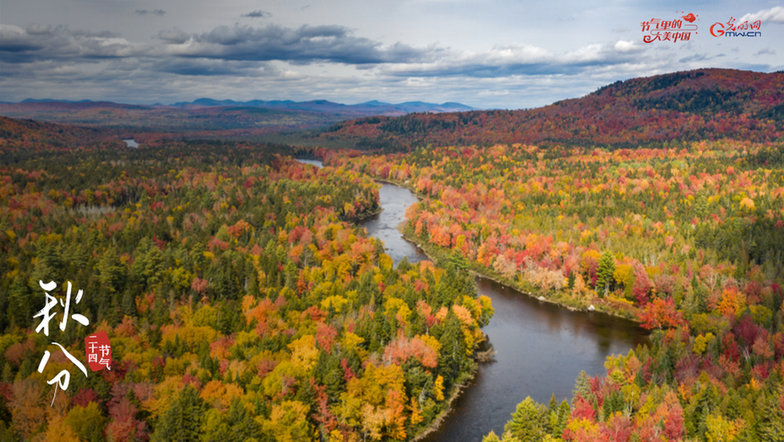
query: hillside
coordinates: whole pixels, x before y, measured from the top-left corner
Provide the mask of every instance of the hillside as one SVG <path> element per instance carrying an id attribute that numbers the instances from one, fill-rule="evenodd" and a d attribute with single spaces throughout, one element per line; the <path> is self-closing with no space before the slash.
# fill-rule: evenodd
<path id="1" fill-rule="evenodd" d="M 617 147 L 635 147 L 641 144 L 660 143 L 674 139 L 693 140 L 732 138 L 756 141 L 771 141 L 784 136 L 784 73 L 766 73 L 721 69 L 702 69 L 616 82 L 581 98 L 565 100 L 537 109 L 510 111 L 476 111 L 447 114 L 413 114 L 397 118 L 371 117 L 336 124 L 319 136 L 323 139 L 351 139 L 359 146 L 412 148 L 423 145 L 470 145 L 504 143 L 541 143 L 552 142 L 585 145 L 609 145 Z"/>
<path id="2" fill-rule="evenodd" d="M 37 155 L 43 150 L 57 151 L 62 150 L 72 150 L 90 143 L 101 143 L 106 145 L 113 144 L 122 145 L 119 139 L 111 133 L 98 129 L 26 120 L 19 120 L 0 116 L 0 160 L 4 163 L 13 163 L 19 160 L 20 155 L 29 156 Z"/>
<path id="3" fill-rule="evenodd" d="M 106 102 L 86 102 L 76 103 L 54 102 L 32 102 L 28 103 L 0 104 L 0 115 L 15 118 L 33 119 L 39 121 L 107 128 L 132 132 L 232 131 L 227 135 L 234 135 L 239 131 L 274 132 L 299 128 L 309 128 L 322 127 L 358 115 L 344 116 L 333 113 L 286 109 L 271 109 L 242 106 L 200 106 L 184 108 L 177 108 L 165 106 L 137 106 Z"/>

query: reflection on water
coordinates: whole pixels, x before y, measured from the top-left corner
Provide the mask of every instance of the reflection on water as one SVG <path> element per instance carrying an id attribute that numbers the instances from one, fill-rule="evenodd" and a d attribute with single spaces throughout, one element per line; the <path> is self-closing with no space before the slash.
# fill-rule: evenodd
<path id="1" fill-rule="evenodd" d="M 429 442 L 464 441 L 478 441 L 491 430 L 500 435 L 506 422 L 518 403 L 528 396 L 541 403 L 546 403 L 553 393 L 560 400 L 571 397 L 575 380 L 582 369 L 591 375 L 605 374 L 604 362 L 607 355 L 627 352 L 638 345 L 648 343 L 647 333 L 633 322 L 594 312 L 573 312 L 558 306 L 529 297 L 489 280 L 478 278 L 478 292 L 491 298 L 496 313 L 484 331 L 497 352 L 495 362 L 481 364 L 473 382 L 453 404 L 453 410 L 440 429 L 424 439 Z M 412 244 L 404 240 L 396 228 L 404 219 L 405 209 L 418 199 L 409 190 L 383 183 L 380 192 L 380 201 L 384 211 L 379 215 L 362 223 L 369 235 L 383 240 L 388 254 L 398 263 L 405 255 L 411 263 L 428 258 Z"/>

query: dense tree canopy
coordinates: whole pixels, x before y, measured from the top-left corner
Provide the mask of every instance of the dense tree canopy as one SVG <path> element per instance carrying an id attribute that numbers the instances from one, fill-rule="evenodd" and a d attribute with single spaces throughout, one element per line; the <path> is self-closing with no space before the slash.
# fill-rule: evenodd
<path id="1" fill-rule="evenodd" d="M 403 184 L 423 195 L 423 200 L 408 209 L 406 234 L 446 261 L 460 261 L 476 271 L 526 291 L 575 308 L 589 308 L 637 319 L 644 328 L 652 329 L 654 346 L 607 359 L 607 376 L 579 380 L 567 419 L 558 407 L 538 405 L 527 399 L 519 405 L 501 438 L 506 441 L 539 440 L 738 440 L 759 441 L 780 439 L 784 414 L 784 215 L 784 171 L 777 161 L 784 146 L 723 140 L 718 142 L 674 143 L 665 149 L 612 150 L 521 145 L 482 147 L 429 147 L 404 155 L 330 158 L 330 164 Z"/>
<path id="2" fill-rule="evenodd" d="M 292 160 L 283 147 L 215 142 L 168 142 L 159 147 L 126 150 L 98 142 L 75 150 L 39 144 L 35 151 L 23 151 L 18 137 L 4 141 L 0 183 L 0 271 L 0 368 L 0 432 L 4 440 L 53 440 L 55 433 L 70 440 L 236 441 L 369 440 L 405 440 L 431 423 L 455 388 L 474 370 L 473 351 L 484 337 L 480 329 L 493 313 L 488 298 L 478 299 L 475 287 L 465 272 L 435 267 L 431 262 L 395 266 L 379 241 L 368 238 L 353 222 L 378 210 L 378 186 L 369 178 L 348 168 L 317 168 Z M 64 331 L 53 325 L 49 337 L 34 332 L 40 320 L 32 317 L 46 301 L 38 280 L 58 282 L 53 295 L 64 299 L 66 280 L 85 295 L 70 308 L 90 320 L 86 328 L 71 320 Z M 56 342 L 84 361 L 84 337 L 98 330 L 106 332 L 112 345 L 113 368 L 83 376 L 51 342 Z M 62 369 L 71 370 L 70 387 L 58 393 L 51 407 L 54 388 L 46 382 Z M 36 369 L 47 349 L 54 355 L 40 374 Z"/>

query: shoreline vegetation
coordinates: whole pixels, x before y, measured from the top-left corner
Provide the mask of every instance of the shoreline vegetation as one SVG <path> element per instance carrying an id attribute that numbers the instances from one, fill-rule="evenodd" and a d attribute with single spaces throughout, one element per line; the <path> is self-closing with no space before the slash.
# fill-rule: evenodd
<path id="1" fill-rule="evenodd" d="M 501 440 L 542 440 L 580 442 L 603 440 L 646 440 L 653 435 L 665 435 L 668 440 L 781 440 L 784 433 L 784 403 L 781 396 L 784 374 L 784 310 L 783 230 L 784 164 L 782 145 L 724 139 L 692 142 L 676 140 L 660 148 L 617 149 L 597 147 L 519 145 L 424 147 L 410 153 L 329 159 L 335 168 L 366 174 L 412 191 L 423 199 L 406 210 L 406 223 L 398 227 L 408 241 L 418 245 L 430 259 L 452 271 L 462 269 L 543 301 L 574 310 L 598 311 L 630 320 L 651 331 L 651 344 L 605 360 L 606 375 L 590 378 L 584 372 L 578 377 L 571 404 L 538 404 L 526 397 L 506 426 Z M 486 441 L 499 441 L 492 433 Z"/>
<path id="2" fill-rule="evenodd" d="M 598 303 L 580 307 L 567 304 L 558 300 L 545 297 L 541 294 L 539 296 L 515 283 L 490 273 L 489 269 L 472 268 L 467 270 L 472 277 L 490 280 L 515 291 L 522 295 L 533 297 L 540 301 L 554 304 L 573 312 L 580 311 L 591 311 L 588 306 L 593 305 L 596 312 L 602 313 L 632 321 L 639 325 L 640 321 L 634 316 L 625 316 L 611 310 L 605 309 L 603 304 Z M 455 254 L 437 246 L 426 243 L 416 236 L 410 227 L 408 219 L 395 227 L 401 234 L 405 240 L 419 248 L 432 261 L 437 264 L 447 261 Z M 476 361 L 470 377 L 464 384 L 455 386 L 455 390 L 450 397 L 446 406 L 431 424 L 413 438 L 412 442 L 421 441 L 428 435 L 438 430 L 452 409 L 451 404 L 458 398 L 465 388 L 469 387 L 475 376 L 479 364 Z M 373 177 L 375 181 L 398 186 L 410 190 L 420 201 L 428 197 L 419 193 L 405 182 L 389 179 Z M 478 362 L 482 357 L 477 353 L 476 358 Z M 489 354 L 491 358 L 495 351 L 491 349 Z"/>
<path id="3" fill-rule="evenodd" d="M 452 411 L 452 404 L 474 380 L 479 367 L 479 362 L 490 362 L 494 359 L 495 351 L 491 346 L 487 351 L 475 351 L 475 361 L 469 376 L 464 380 L 455 385 L 445 406 L 432 422 L 420 432 L 415 435 L 410 441 L 419 442 L 438 430 Z M 430 260 L 439 265 L 454 254 L 440 250 L 435 246 L 428 244 L 422 244 L 420 239 L 408 228 L 409 221 L 405 220 L 395 227 L 401 234 L 404 239 L 419 248 Z M 496 276 L 491 275 L 471 269 L 466 271 L 473 277 L 487 279 L 509 288 L 521 294 L 535 298 L 540 301 L 554 304 L 572 311 L 590 311 L 586 308 L 579 309 L 542 296 L 538 296 Z M 394 185 L 405 188 L 415 194 L 420 200 L 425 197 L 400 182 L 376 178 L 375 181 Z M 597 310 L 597 312 L 632 320 L 639 325 L 639 320 L 622 316 L 609 311 Z"/>
<path id="4" fill-rule="evenodd" d="M 462 394 L 463 390 L 469 387 L 474 380 L 479 367 L 478 363 L 474 362 L 472 368 L 467 375 L 466 375 L 455 384 L 448 400 L 445 402 L 444 407 L 430 424 L 412 438 L 409 442 L 417 442 L 422 440 L 432 433 L 438 431 L 438 430 L 452 411 L 452 403 Z"/>
<path id="5" fill-rule="evenodd" d="M 479 362 L 490 362 L 495 353 L 491 346 L 490 349 L 482 352 L 475 351 L 475 360 L 472 367 L 467 375 L 456 383 L 442 409 L 432 422 L 411 438 L 409 442 L 416 442 L 424 440 L 426 437 L 440 429 L 444 422 L 452 411 L 452 403 L 461 395 L 464 390 L 470 386 L 474 379 L 479 368 Z M 402 228 L 407 222 L 407 220 L 395 227 L 404 239 L 423 250 L 427 257 L 435 263 L 439 263 L 423 247 L 406 235 Z M 413 193 L 420 199 L 423 197 L 404 185 L 404 184 L 382 179 L 374 178 L 375 181 L 398 186 L 409 190 Z M 363 221 L 383 212 L 384 208 L 379 205 L 379 209 L 375 213 L 369 214 L 360 218 L 356 221 L 358 225 Z"/>
<path id="6" fill-rule="evenodd" d="M 535 298 L 540 301 L 554 304 L 571 311 L 581 311 L 585 312 L 592 311 L 606 314 L 635 322 L 641 324 L 637 316 L 626 310 L 619 311 L 611 310 L 601 298 L 592 299 L 587 305 L 565 303 L 568 299 L 555 299 L 548 297 L 548 293 L 539 291 L 539 295 L 518 283 L 504 278 L 487 268 L 483 268 L 474 264 L 467 269 L 472 276 L 487 279 L 514 290 L 521 294 Z M 396 227 L 405 239 L 418 247 L 433 261 L 437 263 L 451 259 L 458 258 L 455 253 L 424 241 L 416 236 L 412 229 L 408 228 L 409 221 L 407 220 Z M 421 200 L 428 198 L 415 190 L 408 183 L 390 179 L 372 178 L 376 181 L 395 185 L 409 190 Z M 595 310 L 591 310 L 589 306 L 593 306 Z M 571 301 L 578 301 L 572 298 Z"/>
<path id="7" fill-rule="evenodd" d="M 452 403 L 459 398 L 463 391 L 470 386 L 474 379 L 479 368 L 479 362 L 491 362 L 495 352 L 491 346 L 488 350 L 482 351 L 475 351 L 475 360 L 471 369 L 468 374 L 454 385 L 448 399 L 445 403 L 443 408 L 431 423 L 411 438 L 409 442 L 416 442 L 424 440 L 426 437 L 440 429 L 444 422 L 452 411 Z M 403 228 L 408 222 L 405 221 L 396 227 L 404 239 L 421 249 L 432 262 L 439 263 L 428 251 L 406 234 Z M 420 199 L 424 198 L 411 189 L 405 186 L 405 184 L 383 179 L 373 178 L 375 181 L 398 186 L 409 190 L 413 193 Z M 381 213 L 384 209 L 381 205 L 378 210 L 374 213 L 358 218 L 356 221 L 358 225 L 363 221 Z M 477 274 L 474 272 L 470 272 L 472 276 Z"/>

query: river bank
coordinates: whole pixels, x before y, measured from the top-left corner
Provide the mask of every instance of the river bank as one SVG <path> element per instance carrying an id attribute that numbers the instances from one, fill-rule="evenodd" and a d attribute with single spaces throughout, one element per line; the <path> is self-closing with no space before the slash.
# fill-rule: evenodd
<path id="1" fill-rule="evenodd" d="M 455 400 L 459 398 L 464 389 L 470 386 L 471 383 L 474 379 L 478 370 L 478 365 L 475 361 L 468 377 L 466 378 L 460 383 L 454 386 L 454 390 L 446 403 L 446 407 L 437 415 L 433 422 L 421 431 L 410 440 L 412 442 L 418 442 L 423 440 L 434 432 L 438 431 L 445 422 L 453 410 L 452 405 Z"/>
<path id="2" fill-rule="evenodd" d="M 584 300 L 577 299 L 564 293 L 552 292 L 547 293 L 539 291 L 535 294 L 536 287 L 524 285 L 518 282 L 505 278 L 488 268 L 477 265 L 473 263 L 468 263 L 468 271 L 477 276 L 490 280 L 514 290 L 520 293 L 534 298 L 540 301 L 554 304 L 571 311 L 597 312 L 639 323 L 636 314 L 632 311 L 613 306 L 609 300 L 596 297 L 592 299 Z M 420 248 L 430 259 L 437 263 L 439 259 L 460 258 L 450 250 L 427 243 L 423 241 L 405 227 L 407 220 L 401 225 L 397 225 L 397 230 L 402 234 L 403 238 Z M 377 181 L 405 188 L 422 200 L 428 197 L 420 194 L 410 187 L 410 183 L 387 179 L 373 178 Z"/>
<path id="3" fill-rule="evenodd" d="M 561 292 L 540 292 L 536 294 L 531 290 L 536 288 L 527 287 L 517 282 L 504 278 L 491 270 L 471 263 L 467 270 L 474 276 L 490 280 L 523 294 L 544 302 L 551 303 L 571 311 L 597 312 L 639 323 L 635 314 L 627 310 L 619 310 L 612 307 L 607 300 L 599 298 L 584 300 L 576 299 Z M 444 248 L 428 244 L 420 244 L 421 239 L 417 237 L 409 230 L 404 227 L 402 231 L 403 237 L 424 251 L 428 257 L 437 262 L 441 259 L 447 259 L 451 257 L 457 257 L 455 253 Z M 445 258 L 439 258 L 442 254 Z"/>

